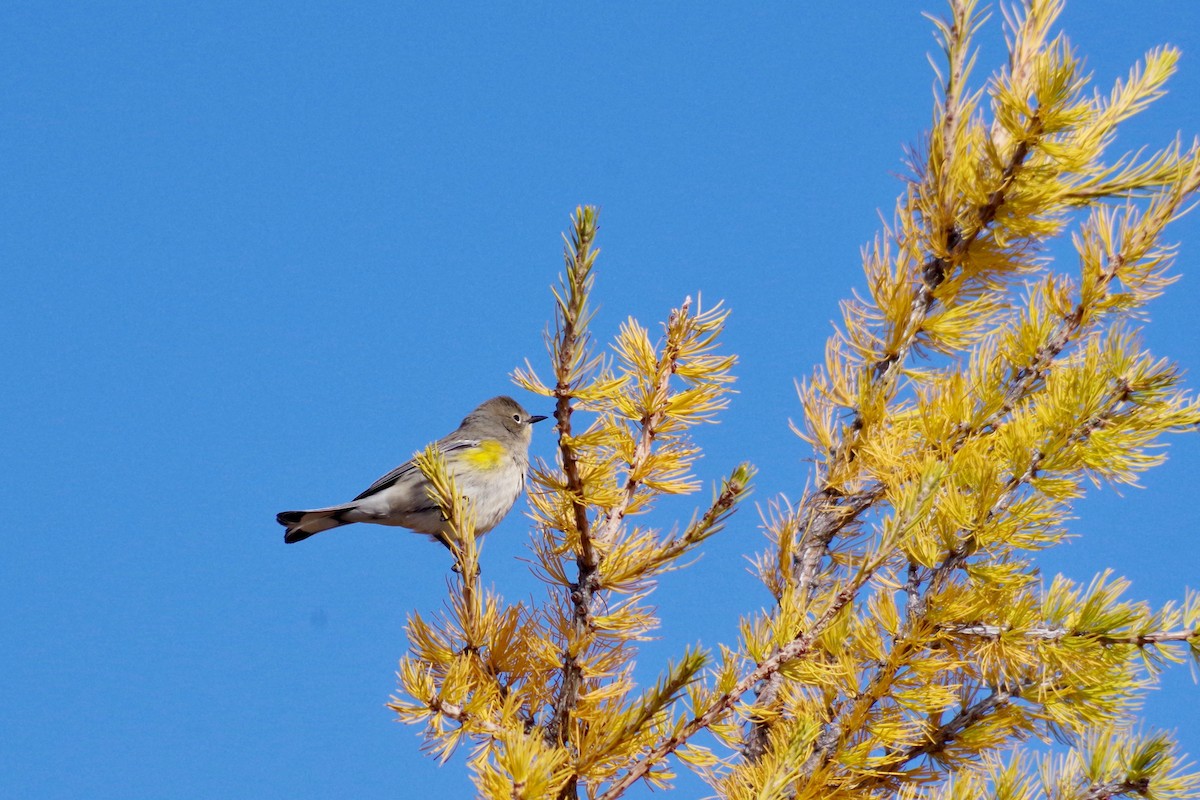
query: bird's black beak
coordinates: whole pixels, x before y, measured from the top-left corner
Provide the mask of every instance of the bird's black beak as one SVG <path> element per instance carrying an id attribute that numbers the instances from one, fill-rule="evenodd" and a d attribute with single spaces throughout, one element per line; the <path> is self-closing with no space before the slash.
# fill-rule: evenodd
<path id="1" fill-rule="evenodd" d="M 547 416 L 543 415 L 534 415 L 529 418 L 529 424 L 533 424 L 544 420 L 548 418 Z"/>

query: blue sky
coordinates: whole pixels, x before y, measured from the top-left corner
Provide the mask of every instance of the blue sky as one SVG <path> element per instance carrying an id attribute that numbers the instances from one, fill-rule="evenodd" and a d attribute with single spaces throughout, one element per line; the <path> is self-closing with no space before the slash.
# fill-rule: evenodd
<path id="1" fill-rule="evenodd" d="M 760 466 L 757 501 L 802 491 L 807 451 L 786 429 L 798 410 L 792 382 L 818 362 L 840 299 L 861 282 L 859 252 L 900 190 L 901 154 L 931 119 L 930 27 L 920 10 L 942 11 L 937 2 L 873 4 L 870 14 L 842 3 L 461 5 L 451 13 L 427 3 L 11 3 L 0 8 L 0 262 L 3 266 L 0 422 L 7 521 L 0 529 L 0 676 L 0 796 L 48 798 L 379 797 L 468 795 L 461 760 L 443 768 L 419 754 L 417 733 L 386 712 L 407 613 L 441 608 L 448 557 L 438 546 L 393 530 L 360 526 L 285 548 L 275 511 L 347 499 L 493 394 L 517 393 L 506 376 L 527 357 L 544 365 L 542 339 L 568 215 L 578 202 L 602 205 L 596 332 L 605 341 L 627 314 L 651 324 L 692 293 L 733 309 L 726 346 L 740 355 L 739 394 L 720 425 L 700 431 L 706 483 L 743 458 Z M 1075 542 L 1046 555 L 1043 569 L 1086 580 L 1109 565 L 1133 579 L 1133 594 L 1161 604 L 1200 584 L 1194 477 L 1200 469 L 1200 439 L 1174 439 L 1168 464 L 1144 477 L 1145 488 L 1095 492 L 1079 507 Z M 1119 147 L 1155 146 L 1200 132 L 1200 3 L 1109 0 L 1074 0 L 1063 21 L 1105 90 L 1149 47 L 1172 42 L 1185 52 L 1169 96 L 1124 130 Z M 732 640 L 738 615 L 766 603 L 743 558 L 764 546 L 753 511 L 741 515 L 693 568 L 669 576 L 658 595 L 665 629 L 643 658 L 647 678 L 687 643 Z M 1177 224 L 1182 280 L 1151 308 L 1150 347 L 1200 375 L 1200 215 Z M 1192 758 L 1200 757 L 1200 691 L 1180 666 L 1146 700 L 1147 727 L 1175 729 Z M 487 538 L 483 573 L 509 598 L 541 596 L 524 565 L 526 523 L 515 513 Z M 1004 56 L 996 23 L 981 40 L 980 76 Z M 533 452 L 551 456 L 551 430 L 540 429 Z M 546 404 L 517 394 L 537 414 Z M 688 779 L 681 796 L 704 794 Z"/>

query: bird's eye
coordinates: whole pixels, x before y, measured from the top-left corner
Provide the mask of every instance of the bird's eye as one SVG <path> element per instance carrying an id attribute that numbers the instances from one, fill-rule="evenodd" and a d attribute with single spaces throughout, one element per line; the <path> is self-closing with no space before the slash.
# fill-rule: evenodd
<path id="1" fill-rule="evenodd" d="M 519 414 L 514 414 L 513 417 L 514 421 L 519 422 L 517 423 L 521 422 L 521 418 Z"/>

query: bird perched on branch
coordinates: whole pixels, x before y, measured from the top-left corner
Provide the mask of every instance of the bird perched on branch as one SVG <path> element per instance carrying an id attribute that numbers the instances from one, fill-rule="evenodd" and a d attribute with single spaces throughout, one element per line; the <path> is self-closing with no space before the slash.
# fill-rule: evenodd
<path id="1" fill-rule="evenodd" d="M 476 534 L 484 534 L 496 526 L 507 514 L 524 488 L 533 425 L 547 417 L 530 414 L 511 397 L 501 396 L 486 401 L 469 414 L 456 430 L 434 443 L 445 459 L 447 470 L 473 510 Z M 380 478 L 351 502 L 319 509 L 280 512 L 275 519 L 286 528 L 284 539 L 286 543 L 298 542 L 320 532 L 352 523 L 363 522 L 403 527 L 430 536 L 446 545 L 449 533 L 442 510 L 430 494 L 429 481 L 411 459 Z"/>

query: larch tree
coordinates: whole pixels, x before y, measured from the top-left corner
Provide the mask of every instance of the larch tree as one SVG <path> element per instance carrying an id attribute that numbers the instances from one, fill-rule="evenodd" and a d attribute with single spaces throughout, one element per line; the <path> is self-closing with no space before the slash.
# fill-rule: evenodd
<path id="1" fill-rule="evenodd" d="M 666 789 L 679 768 L 697 771 L 722 798 L 1182 798 L 1200 795 L 1200 775 L 1188 769 L 1168 735 L 1138 733 L 1137 700 L 1164 666 L 1200 655 L 1200 598 L 1192 594 L 1160 609 L 1126 596 L 1127 582 L 1108 571 L 1086 585 L 1039 575 L 1037 553 L 1062 542 L 1073 504 L 1094 482 L 1128 483 L 1161 460 L 1160 437 L 1200 426 L 1200 407 L 1170 362 L 1149 353 L 1138 340 L 1139 312 L 1171 283 L 1168 225 L 1188 209 L 1200 187 L 1200 148 L 1176 142 L 1149 154 L 1109 154 L 1118 126 L 1161 95 L 1179 55 L 1169 47 L 1153 50 L 1106 94 L 1094 92 L 1069 41 L 1052 31 L 1062 1 L 1033 0 L 1005 12 L 1009 61 L 980 86 L 972 84 L 972 36 L 985 19 L 974 0 L 951 0 L 948 16 L 935 22 L 944 50 L 932 127 L 908 164 L 910 175 L 890 223 L 863 252 L 867 292 L 843 303 L 841 326 L 827 343 L 825 362 L 801 383 L 799 436 L 812 450 L 814 473 L 799 502 L 772 501 L 763 521 L 769 543 L 755 565 L 774 602 L 768 610 L 747 610 L 738 641 L 680 652 L 652 686 L 636 686 L 632 671 L 639 644 L 658 623 L 651 602 L 657 576 L 686 562 L 729 522 L 750 490 L 754 468 L 736 464 L 689 522 L 671 527 L 653 514 L 657 498 L 696 491 L 694 428 L 715 418 L 729 400 L 736 358 L 720 350 L 725 311 L 685 299 L 657 334 L 630 318 L 608 348 L 599 348 L 590 331 L 589 297 L 596 274 L 596 211 L 582 206 L 573 217 L 548 340 L 549 364 L 517 370 L 516 384 L 554 400 L 558 443 L 556 462 L 535 464 L 531 486 L 533 568 L 548 589 L 543 603 L 508 603 L 481 581 L 471 514 L 432 449 L 420 460 L 456 533 L 447 612 L 432 619 L 411 614 L 394 712 L 424 729 L 432 754 L 446 759 L 461 744 L 481 798 L 619 798 L 639 782 Z M 1054 241 L 1072 244 L 1076 256 L 1060 267 L 1049 253 Z M 1023 748 L 1029 738 L 1061 741 L 1057 750 Z"/>

